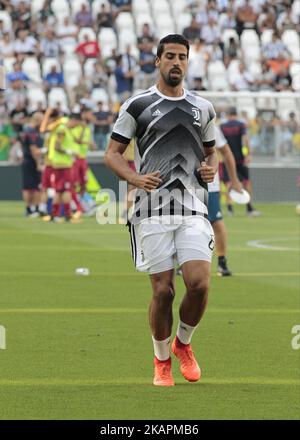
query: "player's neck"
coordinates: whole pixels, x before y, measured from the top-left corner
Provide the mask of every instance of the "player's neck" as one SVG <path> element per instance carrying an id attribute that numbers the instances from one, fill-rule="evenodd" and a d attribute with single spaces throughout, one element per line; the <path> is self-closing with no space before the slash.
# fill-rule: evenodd
<path id="1" fill-rule="evenodd" d="M 182 84 L 182 83 L 175 87 L 170 86 L 163 81 L 161 80 L 160 79 L 156 86 L 160 93 L 161 93 L 164 95 L 172 97 L 180 97 L 184 95 L 184 90 Z"/>

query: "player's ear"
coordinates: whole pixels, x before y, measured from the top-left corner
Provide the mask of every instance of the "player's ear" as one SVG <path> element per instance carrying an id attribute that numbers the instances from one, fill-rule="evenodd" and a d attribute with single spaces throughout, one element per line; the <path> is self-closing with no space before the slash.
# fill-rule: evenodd
<path id="1" fill-rule="evenodd" d="M 157 55 L 155 61 L 155 66 L 158 67 L 160 63 L 161 60 L 160 59 Z"/>

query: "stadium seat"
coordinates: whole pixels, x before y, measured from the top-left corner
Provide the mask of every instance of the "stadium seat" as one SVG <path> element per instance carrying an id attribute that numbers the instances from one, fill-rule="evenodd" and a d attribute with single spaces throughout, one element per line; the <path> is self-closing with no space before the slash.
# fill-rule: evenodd
<path id="1" fill-rule="evenodd" d="M 261 45 L 264 46 L 269 43 L 271 42 L 273 33 L 273 29 L 266 29 L 262 32 L 261 37 Z"/>
<path id="2" fill-rule="evenodd" d="M 6 11 L 0 11 L 0 20 L 3 20 L 5 27 L 7 27 L 11 32 L 12 28 L 12 21 L 10 16 L 8 12 Z"/>
<path id="3" fill-rule="evenodd" d="M 225 29 L 222 34 L 222 35 L 221 39 L 223 43 L 224 43 L 227 47 L 229 43 L 229 39 L 233 37 L 238 44 L 239 42 L 239 38 L 237 32 L 233 29 Z"/>
<path id="4" fill-rule="evenodd" d="M 70 9 L 67 0 L 53 0 L 51 4 L 51 6 L 55 15 L 56 19 L 62 20 L 65 16 L 70 16 Z"/>
<path id="5" fill-rule="evenodd" d="M 91 94 L 92 101 L 96 103 L 100 101 L 104 102 L 102 103 L 107 103 L 108 101 L 108 96 L 106 91 L 102 88 L 94 88 Z"/>
<path id="6" fill-rule="evenodd" d="M 31 0 L 31 12 L 32 16 L 36 16 L 41 9 L 42 9 L 45 2 L 45 0 Z"/>
<path id="7" fill-rule="evenodd" d="M 257 34 L 254 30 L 247 29 L 245 30 L 244 30 L 241 36 L 241 48 L 243 52 L 246 64 L 250 64 L 252 61 L 256 61 L 260 59 L 260 45 L 259 38 Z"/>
<path id="8" fill-rule="evenodd" d="M 249 70 L 251 74 L 255 77 L 259 75 L 261 72 L 261 64 L 258 62 L 252 62 L 249 66 Z"/>
<path id="9" fill-rule="evenodd" d="M 133 14 L 135 17 L 141 13 L 145 13 L 150 14 L 150 6 L 148 1 L 146 0 L 133 0 L 132 5 Z"/>
<path id="10" fill-rule="evenodd" d="M 134 30 L 134 24 L 132 14 L 128 12 L 123 12 L 119 14 L 118 15 L 115 22 L 118 30 L 121 31 L 124 29 Z"/>
<path id="11" fill-rule="evenodd" d="M 288 29 L 283 32 L 282 36 L 282 40 L 283 42 L 291 53 L 293 58 L 293 60 L 300 61 L 300 49 L 299 36 L 296 31 L 292 29 Z"/>
<path id="12" fill-rule="evenodd" d="M 42 74 L 44 78 L 50 71 L 52 66 L 55 65 L 56 65 L 58 71 L 61 71 L 61 66 L 59 61 L 55 58 L 45 58 L 42 63 Z"/>
<path id="13" fill-rule="evenodd" d="M 176 15 L 175 16 L 175 20 L 177 27 L 177 32 L 182 33 L 184 28 L 188 27 L 190 25 L 192 18 L 192 17 L 191 13 L 187 12 L 186 12 Z"/>
<path id="14" fill-rule="evenodd" d="M 66 59 L 63 65 L 63 69 L 65 81 L 67 87 L 71 88 L 77 85 L 78 85 L 81 74 L 82 76 L 81 67 L 79 61 L 76 59 Z"/>
<path id="15" fill-rule="evenodd" d="M 27 93 L 27 97 L 29 104 L 29 111 L 31 112 L 35 111 L 38 107 L 38 103 L 42 103 L 45 108 L 47 106 L 47 102 L 46 95 L 43 89 L 38 87 L 34 87 L 36 88 L 30 88 Z"/>
<path id="16" fill-rule="evenodd" d="M 16 58 L 14 57 L 7 57 L 3 59 L 3 62 L 6 72 L 9 73 L 13 71 L 13 65 L 16 61 Z"/>
<path id="17" fill-rule="evenodd" d="M 22 71 L 26 74 L 27 74 L 30 79 L 35 82 L 38 83 L 42 81 L 41 74 L 40 64 L 38 62 L 36 57 L 32 56 L 28 57 L 27 56 L 22 64 Z"/>
<path id="18" fill-rule="evenodd" d="M 65 92 L 62 88 L 55 87 L 50 90 L 50 91 L 48 95 L 48 104 L 51 108 L 56 106 L 58 102 L 60 103 L 63 111 L 67 112 L 69 111 L 68 102 L 67 96 Z"/>
<path id="19" fill-rule="evenodd" d="M 79 32 L 78 35 L 78 42 L 80 43 L 84 41 L 84 36 L 87 35 L 89 36 L 90 40 L 96 41 L 97 39 L 96 33 L 95 32 L 92 28 L 88 27 L 82 27 Z"/>
<path id="20" fill-rule="evenodd" d="M 129 45 L 132 46 L 136 45 L 137 41 L 136 39 L 136 35 L 134 31 L 127 29 L 123 29 L 119 34 L 119 50 L 121 53 L 125 51 L 127 46 Z"/>
<path id="21" fill-rule="evenodd" d="M 100 45 L 101 50 L 103 50 L 105 47 L 107 45 L 111 47 L 117 48 L 117 40 L 115 32 L 110 28 L 102 28 L 99 33 L 98 36 L 98 41 Z"/>
<path id="22" fill-rule="evenodd" d="M 173 11 L 173 15 L 176 16 L 178 16 L 185 12 L 186 6 L 187 8 L 187 4 L 186 0 L 174 0 L 170 2 Z"/>
<path id="23" fill-rule="evenodd" d="M 211 91 L 212 90 L 217 91 L 221 91 L 228 90 L 228 83 L 226 75 L 226 70 L 224 65 L 222 61 L 215 61 L 208 64 L 208 78 Z"/>
<path id="24" fill-rule="evenodd" d="M 85 4 L 89 10 L 89 4 L 88 0 L 73 0 L 71 2 L 71 6 L 72 10 L 71 12 L 73 17 L 80 11 L 82 4 Z"/>
<path id="25" fill-rule="evenodd" d="M 84 64 L 84 73 L 87 78 L 92 78 L 94 70 L 94 65 L 97 61 L 98 60 L 90 58 L 92 59 L 87 59 L 85 63 Z"/>
<path id="26" fill-rule="evenodd" d="M 159 14 L 163 14 L 162 13 L 171 15 L 170 14 L 170 6 L 167 0 L 151 0 L 151 5 L 154 17 L 155 17 Z"/>
<path id="27" fill-rule="evenodd" d="M 292 77 L 292 86 L 295 91 L 299 91 L 300 89 L 300 63 L 292 63 L 290 67 L 290 73 Z"/>
<path id="28" fill-rule="evenodd" d="M 153 23 L 154 25 L 153 19 L 151 15 L 146 13 L 141 13 L 143 14 L 138 14 L 135 18 L 137 29 L 137 34 L 140 35 L 144 23 L 148 23 L 153 29 Z"/>

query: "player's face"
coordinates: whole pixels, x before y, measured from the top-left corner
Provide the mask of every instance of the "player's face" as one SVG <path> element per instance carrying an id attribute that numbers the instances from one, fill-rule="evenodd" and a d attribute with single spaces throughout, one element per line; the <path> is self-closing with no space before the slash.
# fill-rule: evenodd
<path id="1" fill-rule="evenodd" d="M 188 62 L 188 58 L 187 49 L 184 45 L 171 43 L 164 45 L 164 50 L 160 58 L 156 58 L 156 66 L 159 68 L 161 76 L 168 85 L 174 87 L 178 86 L 183 80 L 184 77 L 187 70 Z"/>

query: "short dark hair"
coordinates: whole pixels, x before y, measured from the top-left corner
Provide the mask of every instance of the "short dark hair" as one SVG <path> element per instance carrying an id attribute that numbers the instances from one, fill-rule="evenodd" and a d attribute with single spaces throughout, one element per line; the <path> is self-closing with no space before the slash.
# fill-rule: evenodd
<path id="1" fill-rule="evenodd" d="M 188 40 L 183 37 L 182 35 L 178 34 L 170 34 L 165 37 L 161 39 L 158 45 L 157 50 L 157 57 L 160 58 L 164 50 L 164 45 L 167 44 L 180 44 L 185 46 L 187 50 L 187 57 L 189 56 L 189 52 L 190 46 Z"/>

